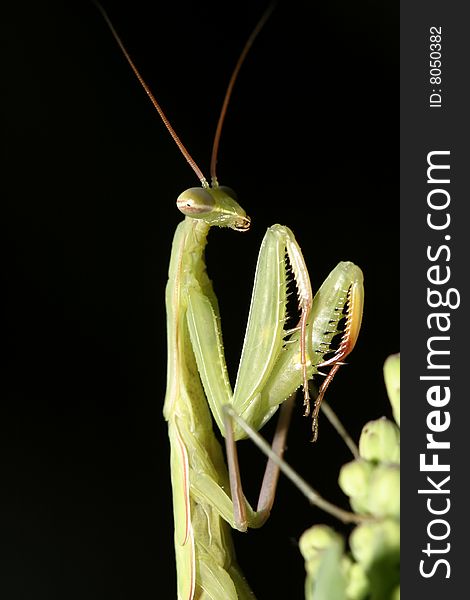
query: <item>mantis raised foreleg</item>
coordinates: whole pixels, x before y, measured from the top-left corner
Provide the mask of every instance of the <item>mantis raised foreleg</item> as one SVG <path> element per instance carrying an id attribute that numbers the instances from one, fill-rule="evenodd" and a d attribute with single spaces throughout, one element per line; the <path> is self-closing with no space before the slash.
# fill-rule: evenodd
<path id="1" fill-rule="evenodd" d="M 273 415 L 299 388 L 303 388 L 305 412 L 310 412 L 308 381 L 323 367 L 332 367 L 326 376 L 313 410 L 314 439 L 317 434 L 318 411 L 324 391 L 344 358 L 353 349 L 360 326 L 363 297 L 362 274 L 359 268 L 348 262 L 339 263 L 313 298 L 308 272 L 300 249 L 290 229 L 280 225 L 269 227 L 259 253 L 250 311 L 236 384 L 233 393 L 228 379 L 222 342 L 217 301 L 206 271 L 204 251 L 211 225 L 247 232 L 251 222 L 230 189 L 218 185 L 215 173 L 215 152 L 212 161 L 210 186 L 174 131 L 128 55 L 104 12 L 100 9 L 131 66 L 179 147 L 201 181 L 202 187 L 188 189 L 178 197 L 177 206 L 185 216 L 174 235 L 166 294 L 168 342 L 168 375 L 164 412 L 169 428 L 175 528 L 175 547 L 178 576 L 178 596 L 179 600 L 253 598 L 253 594 L 237 567 L 229 527 L 241 530 L 262 525 L 270 513 L 279 469 L 269 461 L 256 511 L 250 507 L 242 493 L 234 442 L 246 436 L 245 432 L 223 407 L 227 407 L 258 431 Z M 288 330 L 286 314 L 289 271 L 298 294 L 299 320 L 296 327 Z M 282 455 L 288 423 L 288 409 L 283 409 L 273 446 L 277 455 Z M 227 442 L 228 469 L 213 430 L 213 419 Z M 255 30 L 246 47 L 250 45 L 265 16 Z M 341 338 L 339 345 L 331 344 L 338 333 Z"/>

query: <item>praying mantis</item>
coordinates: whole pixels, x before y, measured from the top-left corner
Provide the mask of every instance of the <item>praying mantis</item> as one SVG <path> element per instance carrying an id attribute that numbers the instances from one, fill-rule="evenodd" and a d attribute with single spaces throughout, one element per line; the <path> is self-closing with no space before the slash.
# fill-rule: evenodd
<path id="1" fill-rule="evenodd" d="M 288 227 L 277 224 L 268 229 L 260 248 L 249 315 L 236 383 L 232 391 L 226 367 L 217 299 L 206 270 L 204 253 L 210 227 L 220 227 L 247 233 L 251 220 L 230 188 L 219 185 L 216 173 L 217 152 L 221 129 L 231 90 L 246 53 L 270 13 L 265 13 L 248 40 L 232 75 L 217 128 L 212 155 L 210 185 L 184 146 L 133 62 L 104 10 L 97 5 L 130 66 L 181 152 L 201 182 L 201 187 L 185 190 L 177 199 L 177 207 L 185 217 L 176 230 L 173 241 L 166 292 L 168 361 L 167 368 L 167 388 L 163 412 L 167 421 L 170 441 L 178 596 L 178 600 L 209 599 L 246 599 L 255 597 L 237 565 L 230 533 L 231 528 L 241 531 L 262 526 L 269 516 L 273 504 L 279 472 L 279 466 L 270 459 L 267 465 L 256 510 L 249 505 L 243 494 L 235 442 L 248 436 L 239 419 L 257 431 L 281 408 L 272 448 L 278 457 L 282 458 L 295 392 L 302 388 L 305 415 L 312 413 L 313 440 L 318 436 L 318 415 L 325 391 L 344 360 L 354 347 L 360 329 L 363 306 L 363 277 L 360 268 L 349 262 L 339 262 L 314 296 L 304 258 L 292 231 Z M 289 293 L 293 287 L 298 299 L 299 319 L 294 327 L 289 327 L 286 311 Z M 316 374 L 324 377 L 317 398 L 310 399 L 309 382 Z M 226 442 L 227 466 L 213 429 L 213 420 Z"/>

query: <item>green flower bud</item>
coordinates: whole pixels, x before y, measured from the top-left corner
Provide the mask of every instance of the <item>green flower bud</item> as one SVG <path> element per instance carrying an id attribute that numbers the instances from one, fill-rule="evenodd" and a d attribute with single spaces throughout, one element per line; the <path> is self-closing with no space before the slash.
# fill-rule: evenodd
<path id="1" fill-rule="evenodd" d="M 396 520 L 388 519 L 383 521 L 377 522 L 362 523 L 353 530 L 350 537 L 350 546 L 353 556 L 363 567 L 367 571 L 375 563 L 380 563 L 385 556 L 387 562 L 394 561 L 399 557 L 400 539 L 400 529 L 399 524 Z"/>
<path id="2" fill-rule="evenodd" d="M 340 471 L 338 482 L 343 492 L 349 496 L 351 505 L 355 512 L 361 513 L 368 512 L 367 508 L 369 491 L 369 482 L 374 468 L 373 464 L 362 459 L 358 459 L 343 465 Z"/>
<path id="3" fill-rule="evenodd" d="M 377 420 L 368 422 L 363 428 L 359 442 L 359 452 L 361 457 L 367 460 L 382 462 L 400 463 L 400 433 L 398 427 L 391 421 L 383 417 Z"/>
<path id="4" fill-rule="evenodd" d="M 400 425 L 400 354 L 396 354 L 388 357 L 384 364 L 384 375 L 385 383 L 388 395 L 392 408 L 394 418 L 397 424 Z"/>
<path id="5" fill-rule="evenodd" d="M 325 525 L 316 525 L 304 531 L 299 540 L 299 547 L 302 555 L 305 561 L 305 567 L 308 574 L 314 575 L 322 558 L 324 551 L 334 546 L 338 547 L 339 551 L 343 553 L 344 545 L 344 541 L 342 537 L 331 528 Z"/>
<path id="6" fill-rule="evenodd" d="M 347 578 L 346 595 L 349 600 L 362 600 L 368 596 L 370 592 L 369 583 L 367 576 L 362 566 L 357 563 L 352 563 L 347 572 Z"/>
<path id="7" fill-rule="evenodd" d="M 349 501 L 352 509 L 356 514 L 366 515 L 364 514 L 370 514 L 368 502 L 368 495 L 364 495 L 364 496 L 352 498 L 351 497 Z"/>
<path id="8" fill-rule="evenodd" d="M 398 519 L 400 515 L 400 470 L 398 465 L 381 465 L 379 464 L 374 471 L 370 481 L 368 505 L 370 513 L 377 517 L 392 517 Z"/>

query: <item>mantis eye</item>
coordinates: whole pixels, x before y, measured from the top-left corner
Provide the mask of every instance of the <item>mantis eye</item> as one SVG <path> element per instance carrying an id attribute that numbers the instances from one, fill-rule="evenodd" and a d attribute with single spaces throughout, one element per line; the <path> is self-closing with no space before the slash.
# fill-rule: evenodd
<path id="1" fill-rule="evenodd" d="M 180 194 L 176 201 L 177 207 L 185 216 L 192 216 L 203 215 L 211 212 L 214 208 L 215 202 L 211 194 L 206 189 L 195 187 L 186 190 Z"/>

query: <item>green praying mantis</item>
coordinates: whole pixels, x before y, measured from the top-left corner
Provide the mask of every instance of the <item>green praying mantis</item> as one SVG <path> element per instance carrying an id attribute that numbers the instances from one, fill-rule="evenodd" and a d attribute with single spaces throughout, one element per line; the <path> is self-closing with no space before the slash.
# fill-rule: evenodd
<path id="1" fill-rule="evenodd" d="M 268 17 L 269 11 L 265 13 L 247 42 L 230 81 L 217 128 L 212 155 L 210 184 L 185 148 L 131 59 L 104 10 L 98 6 L 125 57 L 177 145 L 201 182 L 201 187 L 187 189 L 177 198 L 177 207 L 185 217 L 174 233 L 166 293 L 168 362 L 166 395 L 163 412 L 167 421 L 170 440 L 178 600 L 229 600 L 255 598 L 237 564 L 230 529 L 244 530 L 263 526 L 272 508 L 295 392 L 302 387 L 305 415 L 311 412 L 309 381 L 317 374 L 325 375 L 313 406 L 313 439 L 317 438 L 319 409 L 326 389 L 346 357 L 354 347 L 360 329 L 363 305 L 363 278 L 361 270 L 350 262 L 339 262 L 314 296 L 304 258 L 293 233 L 288 227 L 276 224 L 268 229 L 260 247 L 246 332 L 235 387 L 231 389 L 225 361 L 217 299 L 206 270 L 204 253 L 210 227 L 221 227 L 240 232 L 249 231 L 251 221 L 230 188 L 219 185 L 216 174 L 217 152 L 221 129 L 231 91 L 241 65 L 254 39 Z M 280 415 L 271 450 L 277 460 L 268 460 L 256 510 L 249 505 L 243 494 L 235 442 L 247 436 L 245 425 L 257 432 L 280 408 Z M 299 319 L 296 327 L 288 328 L 286 310 L 289 291 L 289 277 L 297 292 Z M 227 465 L 213 429 L 214 420 L 226 442 Z"/>

